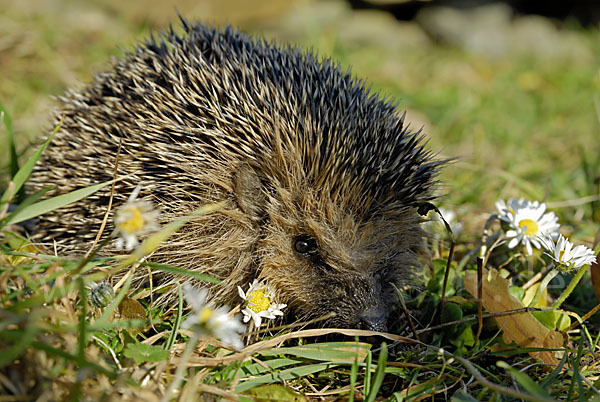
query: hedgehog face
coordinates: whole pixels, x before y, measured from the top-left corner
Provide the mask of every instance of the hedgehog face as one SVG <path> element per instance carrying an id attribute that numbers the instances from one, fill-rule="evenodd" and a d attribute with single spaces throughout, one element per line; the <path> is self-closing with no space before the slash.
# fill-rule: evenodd
<path id="1" fill-rule="evenodd" d="M 412 209 L 399 216 L 391 217 L 384 214 L 364 220 L 359 213 L 348 208 L 340 207 L 340 203 L 330 199 L 308 184 L 299 183 L 291 187 L 274 187 L 262 197 L 253 197 L 254 201 L 261 199 L 255 210 L 262 211 L 264 215 L 256 229 L 261 231 L 253 252 L 259 259 L 257 266 L 259 278 L 267 280 L 275 289 L 280 302 L 287 303 L 299 321 L 317 318 L 330 313 L 336 313 L 333 317 L 319 324 L 332 327 L 357 328 L 386 331 L 397 301 L 395 286 L 400 288 L 407 280 L 407 274 L 418 262 L 418 253 L 422 240 L 418 216 Z M 243 203 L 248 210 L 250 202 Z"/>

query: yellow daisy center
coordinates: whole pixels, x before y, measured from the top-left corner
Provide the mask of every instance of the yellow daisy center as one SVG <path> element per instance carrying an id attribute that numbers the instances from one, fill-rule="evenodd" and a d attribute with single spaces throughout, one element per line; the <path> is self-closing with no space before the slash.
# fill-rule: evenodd
<path id="1" fill-rule="evenodd" d="M 256 290 L 247 296 L 248 302 L 248 308 L 257 313 L 263 311 L 268 310 L 269 306 L 270 306 L 270 302 L 269 298 L 265 296 L 264 292 L 260 290 Z"/>
<path id="2" fill-rule="evenodd" d="M 198 316 L 199 319 L 201 324 L 203 324 L 207 322 L 214 314 L 215 310 L 213 308 L 207 307 L 203 307 Z"/>
<path id="3" fill-rule="evenodd" d="M 519 222 L 519 227 L 521 228 L 526 227 L 526 229 L 525 233 L 529 236 L 535 236 L 538 232 L 538 227 L 537 223 L 533 220 L 529 219 L 524 219 Z"/>
<path id="4" fill-rule="evenodd" d="M 120 229 L 130 234 L 132 234 L 141 231 L 144 227 L 144 218 L 142 213 L 139 208 L 135 207 L 130 207 L 123 212 L 130 215 L 128 220 L 124 221 L 119 224 Z"/>

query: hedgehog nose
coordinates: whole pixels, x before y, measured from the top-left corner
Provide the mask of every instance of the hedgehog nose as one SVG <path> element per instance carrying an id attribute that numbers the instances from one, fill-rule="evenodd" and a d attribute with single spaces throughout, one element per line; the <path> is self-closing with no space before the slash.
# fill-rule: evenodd
<path id="1" fill-rule="evenodd" d="M 384 309 L 380 308 L 379 306 L 375 306 L 366 310 L 360 317 L 360 325 L 363 329 L 381 332 L 387 332 L 387 315 Z"/>

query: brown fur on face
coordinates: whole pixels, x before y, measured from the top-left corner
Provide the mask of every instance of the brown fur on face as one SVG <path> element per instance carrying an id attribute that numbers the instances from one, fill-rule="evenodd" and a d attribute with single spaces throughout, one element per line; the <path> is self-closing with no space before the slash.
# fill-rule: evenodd
<path id="1" fill-rule="evenodd" d="M 419 269 L 423 243 L 416 207 L 433 198 L 432 190 L 439 165 L 424 147 L 420 133 L 410 132 L 392 104 L 369 92 L 363 84 L 331 62 L 292 48 L 283 48 L 250 38 L 230 28 L 219 30 L 183 21 L 184 37 L 171 32 L 137 47 L 134 52 L 114 61 L 113 71 L 100 74 L 88 87 L 71 91 L 61 98 L 55 118 L 63 123 L 33 175 L 29 187 L 36 191 L 51 183 L 58 186 L 47 195 L 56 195 L 111 179 L 118 146 L 123 145 L 117 174 L 128 177 L 116 184 L 115 208 L 123 203 L 138 183 L 144 185 L 139 197 L 153 201 L 161 210 L 162 223 L 167 223 L 208 203 L 228 201 L 225 210 L 193 219 L 172 239 L 152 255 L 151 260 L 217 276 L 224 282 L 211 288 L 219 302 L 238 304 L 236 286 L 246 287 L 254 278 L 266 279 L 275 289 L 280 302 L 289 304 L 288 317 L 311 318 L 335 311 L 336 315 L 326 325 L 383 329 L 394 302 L 393 285 L 403 285 Z M 57 241 L 61 253 L 87 249 L 95 236 L 108 203 L 110 190 L 105 189 L 82 201 L 39 218 L 36 238 Z M 171 283 L 182 278 L 165 277 L 161 281 Z M 158 301 L 163 303 L 174 296 L 170 292 Z"/>
<path id="2" fill-rule="evenodd" d="M 411 270 L 418 266 L 417 251 L 422 243 L 421 232 L 414 211 L 409 211 L 402 217 L 390 220 L 383 216 L 362 223 L 351 212 L 338 208 L 331 200 L 320 201 L 311 190 L 306 189 L 295 197 L 288 193 L 285 201 L 272 203 L 267 208 L 271 223 L 267 225 L 265 237 L 261 239 L 258 254 L 262 257 L 260 262 L 261 270 L 260 275 L 271 283 L 286 302 L 304 319 L 315 318 L 334 311 L 337 315 L 329 321 L 329 325 L 339 327 L 364 328 L 383 330 L 388 316 L 396 303 L 395 291 L 392 284 L 401 287 L 409 278 Z M 306 238 L 314 239 L 317 246 L 311 253 L 299 253 L 294 246 L 295 241 Z"/>
<path id="3" fill-rule="evenodd" d="M 287 174 L 271 191 L 255 188 L 257 194 L 241 191 L 248 199 L 240 203 L 255 201 L 254 209 L 265 214 L 265 220 L 255 228 L 261 233 L 255 251 L 259 259 L 259 278 L 267 280 L 276 290 L 281 299 L 302 319 L 314 318 L 333 312 L 337 314 L 327 322 L 331 326 L 365 328 L 382 330 L 386 328 L 386 321 L 396 302 L 394 285 L 400 287 L 410 279 L 411 273 L 419 264 L 418 252 L 422 252 L 423 238 L 417 214 L 411 209 L 389 216 L 383 211 L 366 219 L 359 206 L 346 202 L 360 196 L 349 189 L 349 194 L 340 193 L 337 201 L 325 196 L 303 179 L 300 167 L 287 166 Z M 295 242 L 308 239 L 315 243 L 314 249 L 307 253 L 301 253 L 295 247 Z M 247 169 L 241 168 L 243 176 L 253 175 Z M 281 157 L 282 162 L 290 158 Z"/>

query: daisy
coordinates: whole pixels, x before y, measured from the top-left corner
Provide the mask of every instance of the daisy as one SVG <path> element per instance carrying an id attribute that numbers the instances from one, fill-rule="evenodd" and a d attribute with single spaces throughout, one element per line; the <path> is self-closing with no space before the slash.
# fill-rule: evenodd
<path id="1" fill-rule="evenodd" d="M 119 236 L 116 241 L 116 247 L 119 251 L 124 247 L 126 251 L 130 251 L 139 245 L 138 237 L 146 234 L 159 228 L 157 221 L 159 211 L 153 208 L 152 202 L 136 199 L 142 187 L 138 185 L 131 194 L 127 202 L 118 209 L 115 213 L 115 234 Z"/>
<path id="2" fill-rule="evenodd" d="M 198 289 L 193 288 L 188 282 L 183 287 L 185 299 L 192 309 L 192 312 L 182 324 L 182 328 L 187 329 L 192 329 L 198 333 L 213 336 L 219 339 L 225 344 L 230 346 L 238 350 L 243 348 L 243 344 L 239 335 L 245 331 L 245 326 L 241 323 L 237 317 L 230 318 L 229 313 L 229 309 L 225 306 L 215 308 L 211 303 L 207 303 L 208 294 L 208 290 L 204 288 Z"/>
<path id="3" fill-rule="evenodd" d="M 522 243 L 530 256 L 532 253 L 532 247 L 541 248 L 540 237 L 538 237 L 547 232 L 552 238 L 556 238 L 559 234 L 558 217 L 552 212 L 545 213 L 546 209 L 546 205 L 537 201 L 530 201 L 522 199 L 517 200 L 511 199 L 506 203 L 501 200 L 496 202 L 496 206 L 499 219 L 508 224 L 510 229 L 506 231 L 506 236 L 509 240 L 508 247 L 513 248 Z"/>
<path id="4" fill-rule="evenodd" d="M 560 234 L 556 243 L 549 235 L 545 234 L 539 239 L 543 246 L 548 252 L 544 253 L 551 257 L 563 270 L 575 270 L 585 266 L 596 262 L 596 258 L 593 250 L 583 245 L 576 246 Z"/>
<path id="5" fill-rule="evenodd" d="M 242 311 L 244 315 L 243 321 L 246 323 L 252 318 L 256 327 L 260 327 L 263 318 L 273 319 L 277 316 L 282 316 L 284 312 L 280 311 L 288 305 L 285 304 L 280 304 L 272 303 L 274 296 L 274 291 L 265 284 L 264 284 L 255 279 L 249 287 L 248 291 L 245 293 L 242 288 L 238 285 L 238 292 L 240 296 L 244 301 L 244 307 Z"/>
<path id="6" fill-rule="evenodd" d="M 498 217 L 502 220 L 506 222 L 510 222 L 515 213 L 515 211 L 523 207 L 527 201 L 522 198 L 518 200 L 511 199 L 507 202 L 500 200 L 496 201 L 495 206 L 498 212 Z"/>

